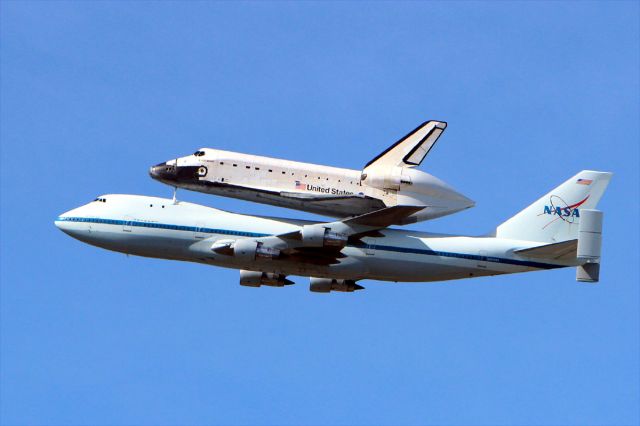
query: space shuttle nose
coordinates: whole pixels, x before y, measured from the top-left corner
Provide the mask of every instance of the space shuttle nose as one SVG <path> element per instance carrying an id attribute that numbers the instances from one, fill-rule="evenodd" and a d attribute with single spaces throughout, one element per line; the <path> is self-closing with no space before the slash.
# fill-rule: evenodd
<path id="1" fill-rule="evenodd" d="M 184 164 L 184 162 L 179 165 L 178 159 L 175 159 L 150 167 L 149 171 L 149 175 L 154 179 L 169 185 L 175 186 L 178 183 L 193 183 L 198 181 L 198 179 L 207 175 L 207 167 L 201 164 Z"/>
<path id="2" fill-rule="evenodd" d="M 161 163 L 154 166 L 149 167 L 149 176 L 150 176 L 155 179 L 159 179 L 176 173 L 171 173 L 171 169 L 173 169 L 166 163 Z"/>
<path id="3" fill-rule="evenodd" d="M 150 167 L 149 171 L 149 175 L 154 179 L 159 180 L 170 181 L 175 180 L 176 174 L 176 168 L 174 165 L 170 165 L 166 163 L 161 163 Z"/>

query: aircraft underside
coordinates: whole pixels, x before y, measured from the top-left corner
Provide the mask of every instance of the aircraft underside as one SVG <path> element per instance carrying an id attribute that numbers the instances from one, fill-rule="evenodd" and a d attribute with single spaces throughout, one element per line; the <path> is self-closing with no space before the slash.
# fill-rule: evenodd
<path id="1" fill-rule="evenodd" d="M 89 244 L 110 250 L 137 256 L 193 262 L 228 268 L 272 273 L 285 276 L 307 276 L 357 281 L 365 279 L 398 282 L 425 282 L 442 281 L 519 272 L 536 269 L 527 267 L 498 265 L 472 260 L 452 260 L 448 263 L 438 256 L 422 255 L 406 255 L 399 256 L 387 250 L 366 246 L 359 247 L 349 246 L 342 250 L 344 257 L 334 264 L 314 264 L 312 258 L 308 263 L 299 260 L 253 259 L 249 261 L 237 259 L 233 256 L 214 254 L 211 250 L 212 241 L 219 237 L 210 237 L 195 242 L 191 239 L 154 236 L 141 230 L 127 232 L 114 225 L 94 225 L 90 230 L 80 233 L 76 233 L 74 237 Z"/>
<path id="2" fill-rule="evenodd" d="M 363 214 L 379 210 L 386 206 L 383 201 L 370 197 L 342 196 L 330 197 L 315 197 L 311 195 L 303 197 L 293 193 L 279 192 L 245 187 L 237 185 L 215 182 L 202 181 L 188 185 L 187 189 L 210 194 L 228 197 L 286 208 L 298 210 L 327 216 L 340 218 Z"/>

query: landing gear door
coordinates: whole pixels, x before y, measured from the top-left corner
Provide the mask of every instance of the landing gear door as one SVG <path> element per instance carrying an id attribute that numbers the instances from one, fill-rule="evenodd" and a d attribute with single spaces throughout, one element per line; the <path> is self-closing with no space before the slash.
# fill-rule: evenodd
<path id="1" fill-rule="evenodd" d="M 129 216 L 125 216 L 124 218 L 123 227 L 123 232 L 132 232 L 133 217 Z"/>
<path id="2" fill-rule="evenodd" d="M 203 231 L 204 227 L 205 228 L 204 224 L 200 223 L 198 223 L 197 225 L 196 223 L 194 234 L 195 239 L 203 239 L 205 238 L 205 234 Z"/>
<path id="3" fill-rule="evenodd" d="M 482 269 L 486 269 L 488 265 L 487 263 L 487 259 L 488 253 L 487 251 L 482 250 L 478 252 L 479 259 L 478 257 L 477 262 L 477 267 Z"/>
<path id="4" fill-rule="evenodd" d="M 364 242 L 365 244 L 364 251 L 367 256 L 374 256 L 375 254 L 375 247 L 376 247 L 374 239 L 369 238 Z"/>

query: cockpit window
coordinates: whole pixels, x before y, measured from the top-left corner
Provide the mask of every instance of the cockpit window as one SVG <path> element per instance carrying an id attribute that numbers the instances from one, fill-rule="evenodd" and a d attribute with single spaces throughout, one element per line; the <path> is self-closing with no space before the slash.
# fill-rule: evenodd
<path id="1" fill-rule="evenodd" d="M 205 152 L 200 150 L 194 153 L 194 156 L 198 157 L 200 156 L 204 156 L 205 154 Z"/>
<path id="2" fill-rule="evenodd" d="M 106 202 L 106 198 L 99 197 L 93 200 L 95 203 L 96 201 L 99 202 L 104 202 L 102 203 Z"/>

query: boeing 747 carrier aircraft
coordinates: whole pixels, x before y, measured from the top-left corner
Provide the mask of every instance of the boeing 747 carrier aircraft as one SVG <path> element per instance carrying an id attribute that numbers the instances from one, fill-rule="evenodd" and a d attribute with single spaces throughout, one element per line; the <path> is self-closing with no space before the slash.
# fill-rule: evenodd
<path id="1" fill-rule="evenodd" d="M 240 284 L 253 287 L 268 286 L 280 287 L 292 283 L 287 276 L 310 276 L 310 289 L 315 292 L 352 291 L 363 288 L 356 281 L 367 279 L 400 282 L 429 282 L 577 266 L 578 281 L 597 282 L 599 277 L 602 223 L 603 213 L 595 209 L 611 178 L 611 172 L 582 171 L 497 227 L 491 235 L 477 237 L 435 234 L 387 228 L 415 212 L 421 207 L 397 205 L 343 220 L 325 223 L 258 217 L 231 213 L 185 202 L 174 203 L 171 199 L 131 195 L 104 195 L 85 205 L 65 213 L 56 219 L 55 225 L 69 235 L 88 244 L 132 255 L 197 262 L 240 270 Z"/>
<path id="2" fill-rule="evenodd" d="M 446 127 L 446 123 L 438 121 L 429 121 L 422 124 L 367 164 L 363 170 L 352 170 L 244 154 L 207 148 L 198 149 L 194 154 L 170 160 L 149 168 L 151 177 L 171 186 L 305 211 L 338 218 L 361 215 L 392 206 L 405 205 L 420 207 L 405 216 L 397 215 L 395 224 L 406 224 L 448 215 L 472 207 L 475 203 L 432 175 L 415 169 L 426 157 Z"/>

